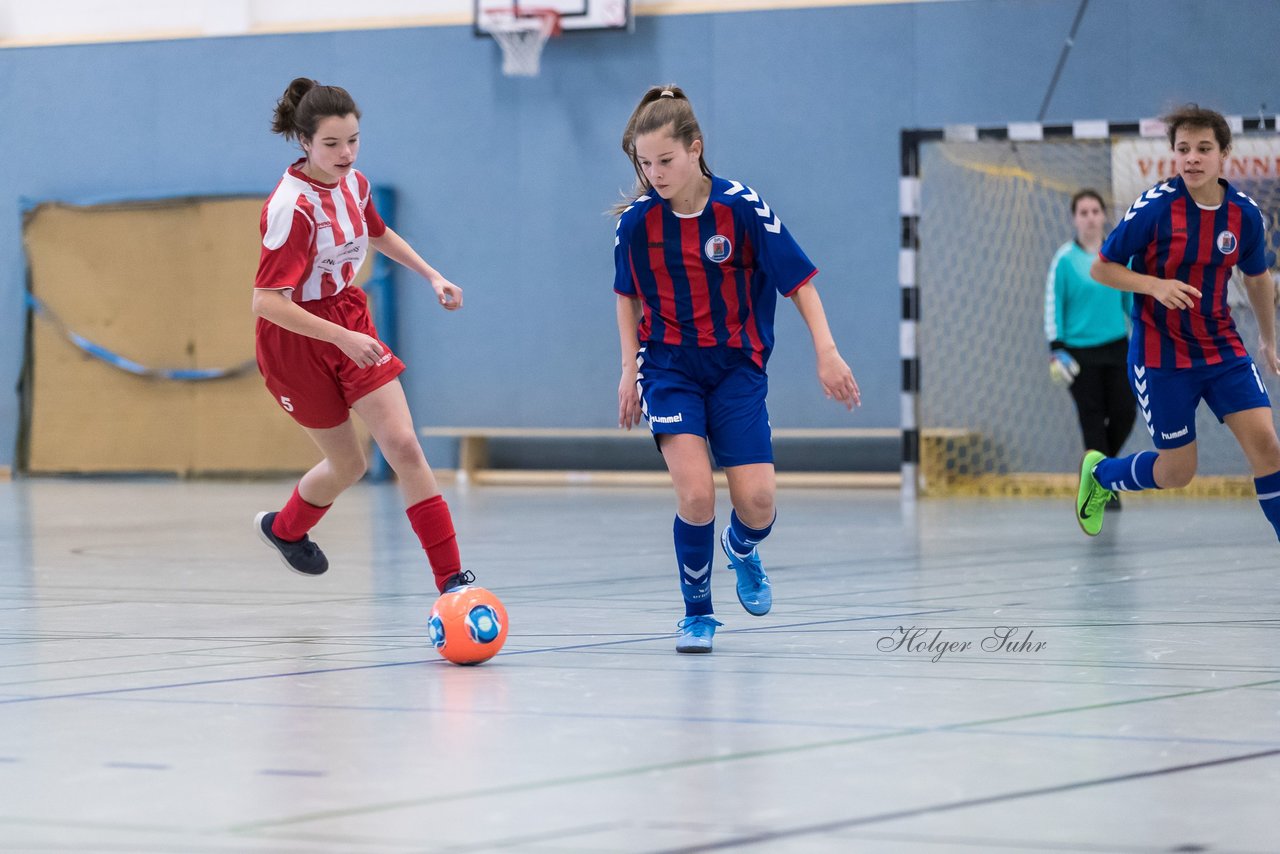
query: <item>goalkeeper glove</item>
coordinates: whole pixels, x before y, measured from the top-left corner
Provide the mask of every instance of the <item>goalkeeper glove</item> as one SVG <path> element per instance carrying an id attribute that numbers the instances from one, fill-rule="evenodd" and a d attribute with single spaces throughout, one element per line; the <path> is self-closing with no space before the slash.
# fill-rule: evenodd
<path id="1" fill-rule="evenodd" d="M 1065 350 L 1052 350 L 1049 365 L 1051 379 L 1056 383 L 1066 386 L 1070 386 L 1078 375 L 1080 371 L 1079 363 Z"/>

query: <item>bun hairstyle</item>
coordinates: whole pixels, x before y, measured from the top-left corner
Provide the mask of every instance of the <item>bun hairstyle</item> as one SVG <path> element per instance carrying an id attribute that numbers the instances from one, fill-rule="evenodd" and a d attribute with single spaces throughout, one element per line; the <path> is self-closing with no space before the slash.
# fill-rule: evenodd
<path id="1" fill-rule="evenodd" d="M 354 115 L 359 120 L 361 114 L 356 104 L 348 92 L 341 87 L 321 85 L 316 80 L 300 77 L 292 80 L 278 101 L 273 116 L 271 131 L 291 140 L 308 141 L 314 136 L 320 120 L 332 116 Z"/>
<path id="2" fill-rule="evenodd" d="M 631 161 L 637 177 L 636 185 L 626 201 L 613 209 L 613 213 L 619 213 L 640 196 L 652 189 L 641 168 L 635 150 L 635 142 L 638 136 L 669 128 L 671 136 L 688 149 L 695 140 L 703 140 L 703 135 L 691 104 L 683 90 L 673 84 L 654 86 L 648 89 L 631 115 L 623 134 L 621 144 L 623 150 Z M 703 175 L 710 177 L 712 174 L 705 161 L 705 144 L 704 140 L 704 154 L 699 156 L 699 165 Z"/>

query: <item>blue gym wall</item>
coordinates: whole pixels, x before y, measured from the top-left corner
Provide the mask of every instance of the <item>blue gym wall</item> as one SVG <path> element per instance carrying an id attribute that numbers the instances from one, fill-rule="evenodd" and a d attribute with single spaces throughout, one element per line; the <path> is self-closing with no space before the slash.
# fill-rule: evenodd
<path id="1" fill-rule="evenodd" d="M 958 123 L 994 124 L 1035 118 L 1078 4 L 1075 0 L 957 0 L 942 2 L 638 18 L 634 33 L 571 34 L 548 47 L 539 79 L 504 79 L 498 72 L 497 46 L 456 27 L 0 50 L 0 110 L 6 175 L 0 190 L 0 303 L 0 465 L 12 465 L 19 422 L 18 382 L 24 331 L 20 200 L 114 198 L 178 193 L 269 192 L 293 151 L 266 130 L 274 99 L 293 76 L 305 75 L 349 87 L 364 111 L 361 169 L 398 192 L 397 227 L 430 261 L 466 290 L 466 309 L 452 316 L 436 308 L 423 284 L 399 274 L 399 351 L 411 368 L 404 380 L 419 424 L 607 426 L 614 424 L 619 361 L 612 290 L 612 219 L 602 213 L 633 178 L 617 143 L 624 121 L 646 85 L 674 80 L 686 88 L 700 114 L 713 170 L 752 184 L 777 210 L 822 271 L 817 281 L 838 342 L 862 386 L 864 405 L 853 416 L 821 397 L 806 331 L 791 305 L 781 304 L 770 403 L 774 426 L 897 426 L 899 419 L 897 179 L 900 129 Z M 1280 63 L 1274 41 L 1280 29 L 1280 4 L 1270 0 L 1094 0 L 1045 119 L 1141 118 L 1188 99 L 1247 116 L 1280 108 Z M 148 263 L 145 245 L 131 248 L 136 264 Z M 224 287 L 245 289 L 247 316 L 250 282 L 228 281 Z"/>

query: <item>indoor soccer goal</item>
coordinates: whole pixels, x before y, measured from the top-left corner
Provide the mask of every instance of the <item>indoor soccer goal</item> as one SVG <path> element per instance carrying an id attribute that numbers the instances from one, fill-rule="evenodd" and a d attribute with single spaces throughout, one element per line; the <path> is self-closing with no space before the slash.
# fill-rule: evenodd
<path id="1" fill-rule="evenodd" d="M 1074 406 L 1067 391 L 1051 382 L 1043 327 L 1045 278 L 1055 250 L 1073 237 L 1069 199 L 1079 188 L 1094 188 L 1108 201 L 1108 229 L 1139 195 L 1174 172 L 1171 149 L 1159 120 L 1137 123 L 1083 122 L 1061 127 L 1029 123 L 993 128 L 968 127 L 903 132 L 902 143 L 900 284 L 902 288 L 904 487 L 926 494 L 1072 494 L 1083 448 Z M 1234 144 L 1226 165 L 1226 179 L 1255 199 L 1264 212 L 1272 252 L 1280 241 L 1280 139 L 1274 118 L 1233 119 Z M 1198 414 L 1199 476 L 1183 494 L 1254 495 L 1248 466 L 1232 435 L 1202 406 Z M 1256 353 L 1258 328 L 1236 272 L 1229 301 L 1245 346 Z M 1140 417 L 1124 453 L 1153 447 Z M 1280 379 L 1266 378 L 1274 402 L 1280 403 Z"/>

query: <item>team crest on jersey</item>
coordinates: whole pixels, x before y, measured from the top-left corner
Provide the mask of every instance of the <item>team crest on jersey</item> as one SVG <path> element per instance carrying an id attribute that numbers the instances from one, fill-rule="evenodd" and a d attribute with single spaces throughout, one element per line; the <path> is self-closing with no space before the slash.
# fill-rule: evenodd
<path id="1" fill-rule="evenodd" d="M 1227 229 L 1218 234 L 1216 241 L 1216 245 L 1219 251 L 1224 255 L 1229 255 L 1235 251 L 1237 247 L 1237 236 Z"/>
<path id="2" fill-rule="evenodd" d="M 709 237 L 704 246 L 704 251 L 707 258 L 714 263 L 721 263 L 729 258 L 732 252 L 732 244 L 728 237 L 718 234 Z"/>

